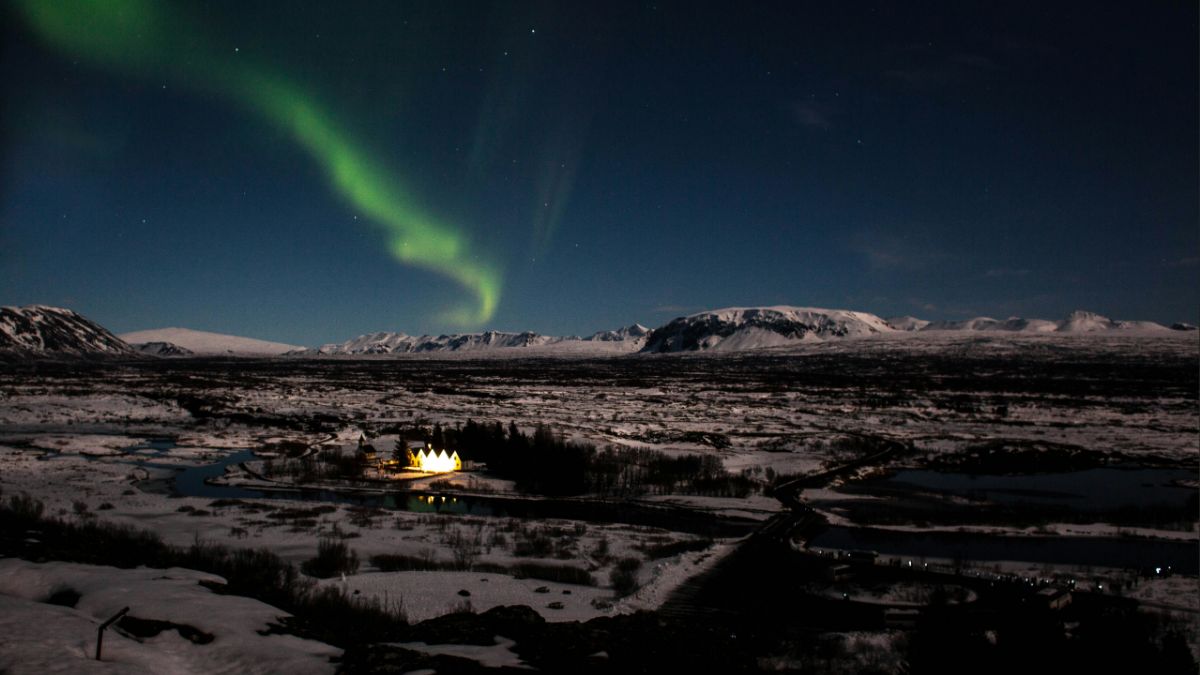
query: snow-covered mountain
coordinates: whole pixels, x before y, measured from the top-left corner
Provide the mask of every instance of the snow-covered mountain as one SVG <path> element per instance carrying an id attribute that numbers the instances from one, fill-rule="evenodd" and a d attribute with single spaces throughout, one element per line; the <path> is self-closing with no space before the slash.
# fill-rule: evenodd
<path id="1" fill-rule="evenodd" d="M 583 339 L 586 341 L 609 342 L 619 342 L 644 340 L 648 336 L 651 330 L 639 324 L 635 324 L 615 330 L 600 331 L 595 333 L 589 337 Z"/>
<path id="2" fill-rule="evenodd" d="M 366 334 L 342 343 L 328 344 L 316 349 L 308 349 L 291 352 L 294 356 L 412 354 L 458 352 L 494 352 L 519 349 L 549 352 L 557 351 L 584 354 L 595 352 L 609 353 L 635 351 L 641 347 L 649 330 L 642 326 L 635 324 L 618 330 L 600 331 L 587 338 L 547 336 L 531 332 L 514 333 L 494 331 L 433 336 L 427 335 L 411 336 L 404 333 L 382 332 Z"/>
<path id="3" fill-rule="evenodd" d="M 899 317 L 893 317 L 886 319 L 887 323 L 898 331 L 911 332 L 919 331 L 929 325 L 930 321 L 910 316 L 903 316 Z"/>
<path id="4" fill-rule="evenodd" d="M 1082 311 L 1075 311 L 1062 321 L 1053 321 L 1041 319 L 1026 319 L 1018 317 L 1011 317 L 1005 320 L 999 320 L 987 317 L 979 317 L 958 321 L 943 321 L 931 322 L 918 330 L 923 331 L 999 331 L 1029 333 L 1090 333 L 1116 331 L 1161 332 L 1169 329 L 1159 324 L 1148 321 L 1115 321 L 1095 313 Z"/>
<path id="5" fill-rule="evenodd" d="M 441 335 L 437 336 L 411 336 L 404 333 L 380 332 L 366 334 L 342 343 L 325 345 L 316 350 L 302 350 L 299 354 L 344 355 L 399 354 L 457 351 L 471 351 L 539 346 L 557 339 L 530 332 L 512 333 L 489 331 L 482 333 Z"/>
<path id="6" fill-rule="evenodd" d="M 932 322 L 909 316 L 884 320 L 873 314 L 844 310 L 780 306 L 713 310 L 678 318 L 653 331 L 639 324 L 595 333 L 588 337 L 543 335 L 532 332 L 507 332 L 497 331 L 436 335 L 410 335 L 400 332 L 371 332 L 346 341 L 309 348 L 178 328 L 142 331 L 120 335 L 129 343 L 167 343 L 198 355 L 274 356 L 283 354 L 300 357 L 461 353 L 480 355 L 572 355 L 580 357 L 624 354 L 639 351 L 648 353 L 703 350 L 732 351 L 787 345 L 800 341 L 902 332 L 919 333 L 930 331 L 1001 331 L 1019 333 L 1074 333 L 1116 330 L 1154 331 L 1167 329 L 1151 322 L 1113 321 L 1092 313 L 1076 312 L 1061 322 L 1013 317 L 1004 320 L 982 317 L 958 321 Z M 163 356 L 179 356 L 167 347 L 144 345 L 142 352 Z"/>
<path id="7" fill-rule="evenodd" d="M 1157 323 L 1148 321 L 1115 321 L 1092 312 L 1074 311 L 1065 320 L 1059 323 L 1058 330 L 1064 332 L 1090 332 L 1119 330 L 1124 331 L 1134 330 L 1141 331 L 1164 331 L 1170 329 Z"/>
<path id="8" fill-rule="evenodd" d="M 748 308 L 730 308 L 703 312 L 676 319 L 652 331 L 642 352 L 653 353 L 708 350 L 730 351 L 787 345 L 802 341 L 863 336 L 896 332 L 894 328 L 878 316 L 862 312 L 783 306 Z"/>
<path id="9" fill-rule="evenodd" d="M 281 355 L 304 347 L 230 335 L 180 328 L 164 328 L 124 333 L 119 336 L 129 344 L 142 344 L 156 342 L 168 343 L 187 350 L 196 355 L 252 356 L 256 357 Z"/>
<path id="10" fill-rule="evenodd" d="M 411 336 L 403 333 L 379 332 L 313 349 L 243 337 L 179 328 L 168 328 L 125 333 L 118 336 L 69 309 L 35 305 L 0 308 L 0 355 L 18 359 L 28 355 L 137 355 L 163 357 L 214 356 L 347 356 L 454 353 L 505 356 L 523 355 L 588 357 L 627 354 L 632 352 L 735 351 L 790 345 L 799 342 L 889 334 L 915 334 L 954 332 L 997 332 L 1027 334 L 1099 334 L 1114 333 L 1155 335 L 1196 329 L 1188 324 L 1176 324 L 1169 328 L 1150 321 L 1115 321 L 1095 313 L 1076 311 L 1061 321 L 1012 317 L 1002 320 L 986 317 L 954 321 L 928 321 L 907 315 L 886 320 L 865 312 L 784 306 L 720 309 L 679 317 L 652 331 L 638 323 L 614 330 L 599 331 L 586 338 L 546 336 L 531 332 L 498 332 Z"/>
<path id="11" fill-rule="evenodd" d="M 194 352 L 190 350 L 169 342 L 154 341 L 154 342 L 141 343 L 130 345 L 140 353 L 145 355 L 163 357 L 180 357 L 193 356 Z"/>
<path id="12" fill-rule="evenodd" d="M 1001 331 L 1034 333 L 1053 332 L 1059 329 L 1059 324 L 1055 322 L 1041 319 L 1025 319 L 1018 317 L 1011 317 L 1004 320 L 1000 320 L 988 317 L 976 317 L 967 320 L 929 322 L 919 330 L 926 331 Z"/>
<path id="13" fill-rule="evenodd" d="M 129 345 L 98 324 L 69 309 L 38 305 L 22 307 L 0 307 L 0 350 L 21 354 L 50 356 L 59 355 L 130 355 L 135 352 Z"/>

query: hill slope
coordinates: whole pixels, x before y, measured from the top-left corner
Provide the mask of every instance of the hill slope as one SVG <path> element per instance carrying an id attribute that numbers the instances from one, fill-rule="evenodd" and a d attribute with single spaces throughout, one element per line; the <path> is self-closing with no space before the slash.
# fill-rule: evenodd
<path id="1" fill-rule="evenodd" d="M 1116 331 L 1161 332 L 1169 330 L 1164 326 L 1150 321 L 1115 321 L 1095 313 L 1083 311 L 1074 311 L 1065 320 L 1057 321 L 1011 317 L 1005 320 L 999 320 L 988 317 L 980 317 L 956 321 L 943 321 L 931 322 L 917 330 L 923 331 L 1000 331 L 1026 333 L 1100 333 Z"/>
<path id="2" fill-rule="evenodd" d="M 130 355 L 135 352 L 129 345 L 98 324 L 69 309 L 38 305 L 22 307 L 0 307 L 0 350 L 21 354 L 50 356 L 57 355 Z"/>
<path id="3" fill-rule="evenodd" d="M 164 328 L 124 333 L 119 336 L 129 344 L 141 344 L 157 342 L 169 343 L 189 351 L 196 355 L 270 356 L 281 355 L 304 347 L 243 337 L 181 328 Z"/>
<path id="4" fill-rule="evenodd" d="M 747 308 L 730 308 L 703 312 L 676 319 L 652 331 L 642 351 L 648 353 L 691 351 L 732 351 L 785 345 L 801 341 L 853 337 L 896 332 L 894 328 L 878 316 L 862 312 L 783 306 Z"/>
<path id="5" fill-rule="evenodd" d="M 589 354 L 611 354 L 635 351 L 641 347 L 649 330 L 639 325 L 634 325 L 616 330 L 600 331 L 586 338 L 546 336 L 531 332 L 513 333 L 494 331 L 433 336 L 427 335 L 411 336 L 404 333 L 386 332 L 369 333 L 342 343 L 327 344 L 317 349 L 310 349 L 293 353 L 298 356 L 337 355 L 341 356 L 362 355 L 455 353 L 501 353 L 533 350 L 540 352 L 577 354 L 583 356 Z"/>

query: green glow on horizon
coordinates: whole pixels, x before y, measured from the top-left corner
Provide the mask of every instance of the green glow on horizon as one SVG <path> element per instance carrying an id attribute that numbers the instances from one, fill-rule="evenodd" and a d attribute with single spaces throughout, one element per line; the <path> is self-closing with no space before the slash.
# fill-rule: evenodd
<path id="1" fill-rule="evenodd" d="M 405 191 L 400 180 L 373 161 L 323 107 L 294 82 L 253 64 L 232 46 L 221 51 L 201 38 L 181 49 L 182 36 L 196 37 L 183 18 L 169 14 L 175 4 L 148 0 L 19 0 L 18 5 L 37 34 L 54 47 L 95 65 L 141 76 L 167 77 L 191 87 L 231 99 L 284 130 L 324 168 L 332 187 L 386 233 L 388 253 L 399 262 L 427 269 L 453 279 L 475 295 L 476 306 L 448 311 L 442 319 L 459 325 L 479 325 L 493 317 L 500 296 L 501 276 L 495 267 L 479 260 L 471 251 L 466 235 L 426 214 Z"/>

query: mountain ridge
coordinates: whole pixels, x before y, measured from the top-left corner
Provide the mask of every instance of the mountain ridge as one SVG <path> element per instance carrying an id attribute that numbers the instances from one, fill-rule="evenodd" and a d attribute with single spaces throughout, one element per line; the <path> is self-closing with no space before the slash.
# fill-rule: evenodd
<path id="1" fill-rule="evenodd" d="M 291 353 L 296 356 L 419 354 L 454 352 L 478 352 L 504 349 L 574 347 L 586 347 L 589 343 L 597 345 L 596 352 L 635 351 L 651 331 L 638 323 L 615 330 L 599 331 L 586 338 L 575 336 L 547 336 L 528 331 L 518 333 L 497 331 L 470 333 L 413 336 L 400 332 L 378 332 L 365 334 L 341 343 L 332 343 Z M 630 349 L 621 349 L 627 345 Z"/>
<path id="2" fill-rule="evenodd" d="M 997 331 L 1031 333 L 1088 333 L 1118 331 L 1142 331 L 1157 332 L 1168 331 L 1172 329 L 1154 322 L 1114 320 L 1096 313 L 1080 310 L 1076 310 L 1060 321 L 1014 317 L 1003 320 L 999 320 L 989 317 L 977 317 L 963 320 L 930 322 L 919 328 L 906 330 L 929 331 Z"/>
<path id="3" fill-rule="evenodd" d="M 280 356 L 288 352 L 304 348 L 300 346 L 219 333 L 174 327 L 121 333 L 118 337 L 132 345 L 143 345 L 151 343 L 166 343 L 188 351 L 197 356 Z"/>
<path id="4" fill-rule="evenodd" d="M 10 356 L 114 356 L 187 358 L 193 356 L 302 357 L 460 353 L 477 355 L 515 353 L 592 356 L 689 351 L 735 352 L 809 342 L 892 334 L 967 332 L 982 333 L 1081 335 L 1108 334 L 1159 335 L 1196 330 L 1193 325 L 1180 322 L 1169 327 L 1150 321 L 1113 320 L 1094 312 L 1076 311 L 1059 321 L 1013 317 L 1002 320 L 984 316 L 958 320 L 929 321 L 910 316 L 883 319 L 874 314 L 849 310 L 786 306 L 734 307 L 704 311 L 675 318 L 652 330 L 638 323 L 613 330 L 598 331 L 587 337 L 543 335 L 529 331 L 519 332 L 494 331 L 413 336 L 400 332 L 371 332 L 343 342 L 311 348 L 251 338 L 182 328 L 153 329 L 116 335 L 72 310 L 44 305 L 0 308 L 0 352 Z"/>
<path id="5" fill-rule="evenodd" d="M 0 351 L 39 356 L 131 356 L 136 353 L 131 346 L 99 324 L 70 309 L 41 305 L 30 305 L 22 307 L 8 306 L 0 307 Z"/>
<path id="6" fill-rule="evenodd" d="M 675 319 L 652 331 L 641 351 L 645 353 L 657 353 L 691 351 L 738 351 L 778 346 L 817 339 L 853 337 L 895 332 L 895 328 L 876 315 L 848 310 L 785 306 L 733 307 L 701 312 Z"/>

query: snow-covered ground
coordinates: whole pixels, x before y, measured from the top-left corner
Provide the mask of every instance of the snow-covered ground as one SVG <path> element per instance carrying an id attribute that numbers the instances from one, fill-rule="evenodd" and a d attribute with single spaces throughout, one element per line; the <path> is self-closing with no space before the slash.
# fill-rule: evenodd
<path id="1" fill-rule="evenodd" d="M 199 582 L 225 582 L 218 576 L 182 569 L 125 569 L 60 562 L 36 563 L 15 559 L 0 560 L 0 672 L 37 675 L 53 673 L 117 673 L 165 675 L 179 673 L 333 673 L 336 667 L 330 660 L 341 652 L 330 645 L 285 634 L 270 634 L 268 628 L 288 614 L 251 598 L 214 593 Z M 94 661 L 98 626 L 126 606 L 130 618 L 166 622 L 185 628 L 170 627 L 153 636 L 137 637 L 115 625 L 104 632 L 102 661 Z M 49 603 L 53 595 L 69 590 L 79 595 L 73 607 Z"/>
<path id="2" fill-rule="evenodd" d="M 363 562 L 358 574 L 329 581 L 403 607 L 410 620 L 421 620 L 455 610 L 466 599 L 479 611 L 501 604 L 528 604 L 549 620 L 578 620 L 656 606 L 682 580 L 706 552 L 692 552 L 647 562 L 641 571 L 647 599 L 616 602 L 608 578 L 618 559 L 633 557 L 643 561 L 650 547 L 698 538 L 692 535 L 640 526 L 543 519 L 528 521 L 506 518 L 400 511 L 287 499 L 245 499 L 232 503 L 197 497 L 172 497 L 142 488 L 172 477 L 179 468 L 210 463 L 229 452 L 211 448 L 174 448 L 149 457 L 138 454 L 94 455 L 83 445 L 82 454 L 58 454 L 35 447 L 0 446 L 0 487 L 4 494 L 27 493 L 45 502 L 47 514 L 65 518 L 92 519 L 154 531 L 168 543 L 184 548 L 196 541 L 266 549 L 297 565 L 315 556 L 321 537 L 341 537 Z M 373 555 L 401 555 L 451 566 L 457 553 L 472 565 L 514 569 L 525 563 L 574 567 L 590 573 L 597 585 L 576 585 L 517 578 L 510 574 L 445 571 L 381 572 L 370 563 Z M 540 539 L 551 542 L 534 554 L 522 553 L 517 547 Z M 548 594 L 534 592 L 541 587 L 552 589 Z M 456 595 L 466 589 L 471 596 Z"/>
<path id="3" fill-rule="evenodd" d="M 380 599 L 385 606 L 401 604 L 410 622 L 417 622 L 466 608 L 482 612 L 497 606 L 512 605 L 526 605 L 534 608 L 549 621 L 583 621 L 613 612 L 599 610 L 592 603 L 611 605 L 612 591 L 604 588 L 559 583 L 494 573 L 440 571 L 383 572 L 373 571 L 327 580 L 321 583 L 341 587 L 352 595 L 359 594 Z"/>
<path id="4" fill-rule="evenodd" d="M 4 495 L 27 493 L 46 502 L 48 514 L 66 518 L 90 518 L 152 530 L 174 545 L 186 546 L 198 540 L 269 549 L 296 565 L 314 556 L 320 537 L 340 537 L 363 561 L 358 573 L 325 581 L 400 605 L 413 621 L 469 606 L 476 610 L 514 602 L 529 605 L 552 622 L 658 607 L 674 588 L 734 546 L 730 541 L 655 561 L 646 552 L 656 546 L 693 539 L 692 535 L 635 526 L 375 510 L 286 499 L 246 499 L 239 503 L 165 495 L 165 482 L 181 468 L 211 463 L 245 448 L 276 454 L 286 446 L 352 445 L 360 432 L 421 423 L 512 422 L 527 432 L 544 423 L 569 438 L 599 445 L 648 448 L 672 455 L 700 453 L 718 456 L 727 469 L 766 483 L 772 474 L 811 474 L 856 457 L 855 438 L 879 437 L 912 445 L 895 463 L 917 465 L 991 440 L 1062 445 L 1123 462 L 1195 466 L 1200 426 L 1194 383 L 1198 351 L 1194 335 L 1168 333 L 1158 336 L 1025 334 L 898 332 L 757 351 L 753 356 L 667 356 L 594 359 L 403 359 L 292 361 L 244 361 L 236 369 L 177 361 L 168 369 L 123 366 L 90 371 L 33 370 L 0 373 L 0 485 Z M 644 501 L 763 520 L 780 508 L 775 501 L 757 494 L 741 499 L 669 494 L 642 496 Z M 492 571 L 382 571 L 370 561 L 377 555 L 405 555 L 450 566 L 457 553 Z M 514 567 L 527 562 L 574 566 L 591 574 L 596 585 L 573 585 L 516 578 Z M 619 559 L 640 559 L 640 591 L 615 599 L 609 576 Z M 36 606 L 17 610 L 83 629 L 87 619 L 25 597 L 4 600 Z M 450 479 L 459 491 L 498 494 L 513 490 L 509 481 L 463 474 Z M 1026 534 L 1112 535 L 1112 525 L 1047 526 Z M 517 556 L 517 544 L 542 535 L 553 541 L 550 552 Z M 1195 539 L 1194 530 L 1137 534 Z"/>

